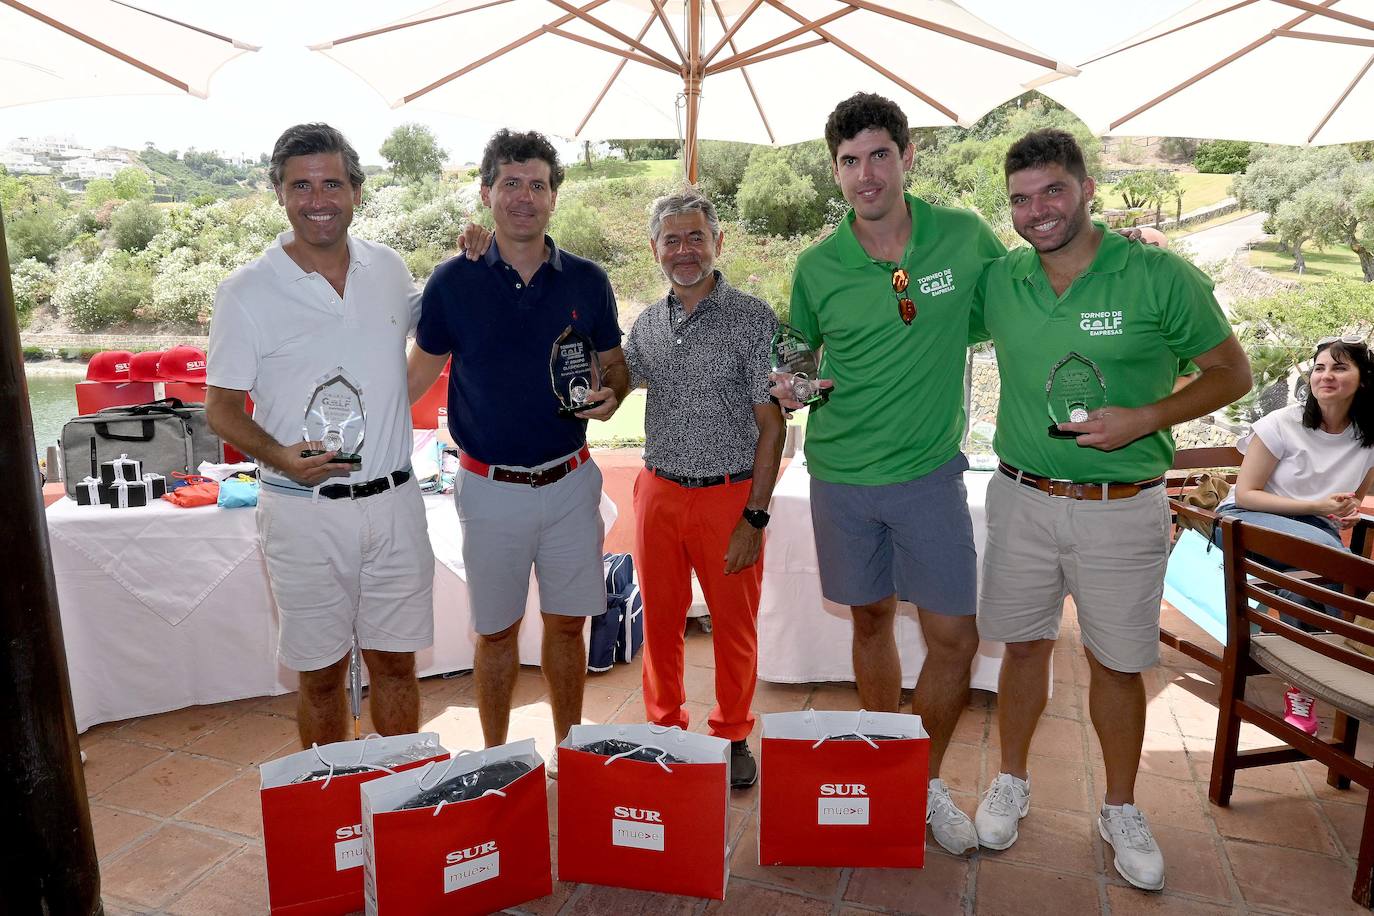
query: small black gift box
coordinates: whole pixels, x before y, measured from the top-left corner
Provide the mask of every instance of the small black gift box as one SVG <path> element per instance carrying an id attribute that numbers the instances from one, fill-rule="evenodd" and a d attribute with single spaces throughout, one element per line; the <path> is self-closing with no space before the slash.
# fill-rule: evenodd
<path id="1" fill-rule="evenodd" d="M 165 476 L 160 474 L 151 473 L 143 474 L 143 481 L 147 487 L 147 498 L 150 500 L 161 498 L 167 491 L 167 485 Z"/>
<path id="2" fill-rule="evenodd" d="M 112 485 L 119 481 L 136 482 L 142 482 L 141 460 L 130 459 L 123 453 L 120 458 L 100 463 L 100 475 L 101 483 L 107 486 Z"/>
<path id="3" fill-rule="evenodd" d="M 109 486 L 103 484 L 99 486 L 101 502 L 113 508 L 143 507 L 147 505 L 149 496 L 149 487 L 143 480 L 133 481 L 120 480 Z"/>
<path id="4" fill-rule="evenodd" d="M 92 506 L 101 504 L 103 501 L 100 489 L 101 485 L 99 479 L 89 476 L 77 484 L 75 494 L 78 505 Z"/>

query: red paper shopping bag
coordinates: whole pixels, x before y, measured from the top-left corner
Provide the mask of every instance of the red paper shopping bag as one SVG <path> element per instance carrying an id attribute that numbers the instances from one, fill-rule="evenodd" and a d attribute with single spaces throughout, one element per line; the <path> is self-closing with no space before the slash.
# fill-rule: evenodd
<path id="1" fill-rule="evenodd" d="M 646 725 L 575 726 L 558 749 L 558 871 L 560 880 L 723 899 L 728 875 L 728 740 Z M 609 738 L 659 750 L 687 762 L 656 762 L 610 757 L 574 748 Z"/>
<path id="2" fill-rule="evenodd" d="M 394 771 L 417 767 L 426 762 L 446 759 L 449 753 L 440 746 L 437 733 L 423 733 L 336 743 L 301 751 L 260 766 L 263 833 L 271 913 L 293 916 L 330 916 L 355 912 L 363 907 L 364 840 L 360 814 L 359 785 Z M 293 783 L 306 774 L 322 774 L 322 778 Z M 364 772 L 348 772 L 361 766 L 371 768 Z"/>
<path id="3" fill-rule="evenodd" d="M 759 861 L 762 865 L 923 867 L 924 861 L 926 797 L 928 788 L 929 740 L 918 716 L 888 713 L 807 711 L 764 715 L 760 772 Z"/>
<path id="4" fill-rule="evenodd" d="M 455 916 L 492 913 L 552 893 L 552 878 L 545 768 L 530 739 L 455 757 L 452 762 L 373 780 L 362 788 L 363 829 L 366 838 L 365 897 L 367 916 Z M 401 808 L 424 791 L 487 766 L 514 761 L 528 765 L 531 769 L 478 798 L 411 808 Z"/>

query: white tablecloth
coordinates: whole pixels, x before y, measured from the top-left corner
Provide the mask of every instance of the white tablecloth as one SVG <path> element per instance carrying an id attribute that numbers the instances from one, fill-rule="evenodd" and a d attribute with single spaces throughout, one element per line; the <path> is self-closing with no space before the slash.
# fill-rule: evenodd
<path id="1" fill-rule="evenodd" d="M 759 678 L 770 682 L 853 681 L 851 616 L 849 608 L 822 598 L 809 500 L 810 478 L 799 452 L 776 485 L 771 506 L 759 618 Z M 895 625 L 905 688 L 913 688 L 927 652 L 914 606 L 900 602 Z M 969 471 L 964 474 L 977 549 L 981 559 L 985 540 L 984 499 L 990 472 Z M 972 667 L 972 686 L 995 692 L 1004 645 L 984 640 Z"/>
<path id="2" fill-rule="evenodd" d="M 274 695 L 296 690 L 297 675 L 276 663 L 278 620 L 258 543 L 253 510 L 216 508 L 180 509 L 159 499 L 148 507 L 114 510 L 103 506 L 84 507 L 64 497 L 46 510 L 78 731 L 100 723 L 248 697 Z M 461 536 L 451 496 L 425 496 L 431 542 L 436 556 L 434 585 L 435 645 L 416 656 L 420 676 L 471 669 L 475 644 L 461 555 Z M 519 642 L 521 663 L 538 665 L 542 631 L 537 590 L 533 578 Z M 607 531 L 618 514 L 615 506 L 603 493 L 601 509 Z"/>

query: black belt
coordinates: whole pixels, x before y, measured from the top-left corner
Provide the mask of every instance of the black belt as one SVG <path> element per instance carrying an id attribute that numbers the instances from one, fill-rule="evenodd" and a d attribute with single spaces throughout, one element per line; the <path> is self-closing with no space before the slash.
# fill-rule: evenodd
<path id="1" fill-rule="evenodd" d="M 335 484 L 319 487 L 319 496 L 330 499 L 340 499 L 344 498 L 359 499 L 379 494 L 395 487 L 399 487 L 410 479 L 410 472 L 406 470 L 394 471 L 387 476 L 356 484 Z"/>
<path id="2" fill-rule="evenodd" d="M 1124 482 L 1109 482 L 1079 483 L 1063 479 L 1047 478 L 1025 472 L 999 461 L 999 471 L 1016 482 L 1039 490 L 1053 497 L 1083 500 L 1088 499 L 1095 500 L 1129 498 L 1145 490 L 1161 484 L 1165 480 L 1163 476 L 1148 480 L 1128 483 Z"/>
<path id="3" fill-rule="evenodd" d="M 754 472 L 752 468 L 741 472 L 715 476 L 694 478 L 679 476 L 663 470 L 647 466 L 647 470 L 655 476 L 677 484 L 686 488 L 702 488 L 752 479 Z"/>

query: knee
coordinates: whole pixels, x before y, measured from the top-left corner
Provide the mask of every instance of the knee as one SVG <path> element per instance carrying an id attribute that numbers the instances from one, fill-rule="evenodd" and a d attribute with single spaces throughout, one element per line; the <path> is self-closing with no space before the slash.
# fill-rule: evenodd
<path id="1" fill-rule="evenodd" d="M 856 606 L 852 607 L 852 616 L 855 635 L 860 638 L 869 637 L 892 633 L 893 621 L 895 614 L 895 607 L 889 603 Z"/>
<path id="2" fill-rule="evenodd" d="M 1010 642 L 1005 644 L 1005 654 L 1008 660 L 1015 662 L 1044 661 L 1048 659 L 1052 653 L 1055 640 L 1035 640 L 1024 642 Z"/>
<path id="3" fill-rule="evenodd" d="M 348 659 L 346 655 L 342 661 L 321 669 L 299 672 L 299 689 L 302 696 L 314 700 L 328 699 L 338 692 L 342 691 L 344 685 L 343 681 L 347 666 Z"/>
<path id="4" fill-rule="evenodd" d="M 413 679 L 415 674 L 415 662 L 413 653 L 386 652 L 373 652 L 365 651 L 364 656 L 370 677 L 377 679 Z"/>
<path id="5" fill-rule="evenodd" d="M 519 621 L 508 628 L 489 634 L 478 634 L 479 645 L 496 648 L 514 644 L 519 630 Z"/>
<path id="6" fill-rule="evenodd" d="M 930 626 L 923 627 L 924 635 L 929 653 L 933 656 L 937 653 L 945 657 L 971 660 L 978 650 L 979 640 L 975 617 L 946 617 L 946 624 L 938 627 Z"/>
<path id="7" fill-rule="evenodd" d="M 579 617 L 563 615 L 545 615 L 544 620 L 545 634 L 550 638 L 562 641 L 574 641 L 582 639 L 583 631 L 586 621 L 585 617 Z"/>

